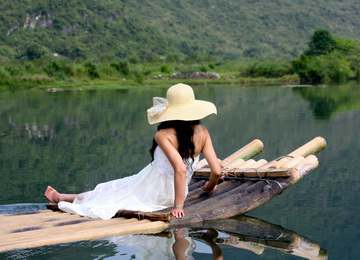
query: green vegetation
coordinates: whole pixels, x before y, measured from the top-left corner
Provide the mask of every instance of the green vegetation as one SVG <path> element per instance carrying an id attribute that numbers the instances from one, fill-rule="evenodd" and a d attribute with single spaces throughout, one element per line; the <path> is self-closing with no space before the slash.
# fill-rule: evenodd
<path id="1" fill-rule="evenodd" d="M 252 64 L 245 68 L 245 70 L 243 73 L 244 76 L 253 77 L 260 77 L 275 78 L 282 77 L 288 75 L 293 74 L 293 71 L 290 63 L 289 62 L 285 62 L 277 61 L 278 62 L 270 61 L 264 61 L 260 62 L 256 62 Z"/>
<path id="2" fill-rule="evenodd" d="M 180 80 L 192 84 L 227 84 L 262 85 L 307 83 L 314 84 L 334 82 L 341 82 L 360 79 L 360 41 L 333 37 L 327 30 L 317 30 L 309 42 L 308 47 L 301 56 L 291 62 L 283 59 L 273 59 L 228 61 L 212 59 L 205 59 L 201 61 L 168 62 L 164 61 L 141 62 L 133 59 L 126 60 L 114 59 L 109 62 L 99 62 L 88 60 L 81 60 L 75 61 L 62 57 L 38 58 L 37 52 L 33 50 L 29 52 L 33 58 L 29 60 L 17 60 L 0 63 L 0 87 L 5 88 L 31 88 L 39 85 L 45 88 L 52 87 L 72 88 L 76 89 L 85 86 L 92 88 L 109 84 L 113 87 L 120 88 L 126 86 L 143 84 L 148 85 L 169 85 Z M 174 73 L 182 73 L 196 72 L 211 73 L 215 72 L 219 74 L 220 79 L 198 78 L 175 78 Z"/>
<path id="3" fill-rule="evenodd" d="M 294 58 L 304 50 L 307 40 L 316 28 L 324 28 L 342 36 L 356 39 L 360 39 L 360 25 L 358 0 L 337 1 L 333 0 L 314 0 L 309 4 L 302 1 L 285 0 L 281 1 L 214 0 L 202 1 L 178 1 L 154 0 L 150 1 L 136 0 L 72 0 L 62 1 L 40 0 L 1 0 L 0 5 L 0 60 L 29 59 L 58 55 L 74 60 L 94 60 L 103 62 L 115 58 L 123 60 L 147 62 L 156 61 L 174 62 L 188 59 L 195 60 L 213 57 L 221 59 L 256 58 Z"/>
<path id="4" fill-rule="evenodd" d="M 333 82 L 342 82 L 353 79 L 360 80 L 360 41 L 340 38 L 334 38 L 328 31 L 322 30 L 317 30 L 309 43 L 309 48 L 297 59 L 293 61 L 293 71 L 299 75 L 302 83 L 308 83 L 315 84 Z"/>
<path id="5" fill-rule="evenodd" d="M 261 1 L 255 3 L 243 0 L 205 1 L 182 1 L 178 3 L 161 0 L 155 0 L 150 3 L 138 0 L 109 0 L 105 1 L 85 0 L 52 1 L 48 0 L 5 0 L 0 3 L 0 76 L 0 88 L 30 88 L 40 85 L 44 87 L 54 86 L 69 87 L 85 85 L 108 84 L 122 86 L 145 84 L 165 84 L 178 81 L 172 77 L 172 73 L 187 72 L 219 73 L 221 79 L 187 78 L 183 80 L 189 83 L 266 84 L 311 83 L 338 82 L 354 79 L 360 79 L 360 45 L 358 41 L 334 37 L 326 30 L 316 31 L 306 49 L 306 42 L 312 32 L 320 26 L 334 33 L 354 39 L 360 38 L 359 28 L 360 24 L 357 14 L 360 10 L 355 0 L 350 0 L 344 3 L 333 0 L 314 0 L 311 6 L 297 1 Z M 329 9 L 323 12 L 325 6 Z"/>
<path id="6" fill-rule="evenodd" d="M 46 88 L 54 87 L 78 89 L 101 87 L 111 84 L 111 88 L 123 88 L 124 86 L 139 85 L 167 85 L 182 81 L 191 84 L 233 84 L 256 85 L 294 84 L 299 82 L 298 76 L 292 73 L 290 63 L 288 62 L 279 62 L 279 63 L 267 61 L 259 62 L 207 62 L 205 61 L 197 63 L 164 63 L 160 62 L 144 63 L 131 63 L 127 61 L 120 61 L 108 63 L 103 62 L 99 63 L 88 61 L 80 61 L 76 62 L 66 59 L 53 59 L 51 60 L 39 59 L 38 60 L 15 62 L 0 64 L 0 88 L 19 88 L 26 89 L 35 87 Z M 220 79 L 196 78 L 176 78 L 172 76 L 177 72 L 215 72 L 220 75 Z"/>

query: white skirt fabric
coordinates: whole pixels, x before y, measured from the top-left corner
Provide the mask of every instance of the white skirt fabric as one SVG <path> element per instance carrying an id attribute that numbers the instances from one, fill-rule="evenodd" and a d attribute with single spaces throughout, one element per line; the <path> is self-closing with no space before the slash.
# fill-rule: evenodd
<path id="1" fill-rule="evenodd" d="M 174 186 L 174 170 L 163 151 L 157 146 L 154 155 L 154 161 L 148 165 L 135 175 L 99 184 L 93 190 L 79 194 L 72 203 L 62 201 L 58 203 L 58 208 L 65 212 L 76 214 L 93 218 L 108 219 L 112 218 L 119 210 L 127 210 L 149 212 L 159 210 L 173 206 L 175 197 Z M 187 166 L 187 180 L 185 190 L 186 196 L 188 192 L 188 185 L 191 179 L 194 170 L 199 159 L 198 155 L 193 162 L 191 159 L 186 162 Z"/>

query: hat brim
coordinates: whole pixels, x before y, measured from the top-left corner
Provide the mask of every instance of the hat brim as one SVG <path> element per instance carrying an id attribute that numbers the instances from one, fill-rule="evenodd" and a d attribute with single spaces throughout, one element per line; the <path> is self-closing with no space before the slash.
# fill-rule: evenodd
<path id="1" fill-rule="evenodd" d="M 160 115 L 154 116 L 150 116 L 148 113 L 148 121 L 150 125 L 166 121 L 175 120 L 181 120 L 186 121 L 199 120 L 204 118 L 212 114 L 217 114 L 217 110 L 215 105 L 211 102 L 200 100 L 194 100 L 192 103 L 184 105 L 172 106 L 167 107 Z"/>

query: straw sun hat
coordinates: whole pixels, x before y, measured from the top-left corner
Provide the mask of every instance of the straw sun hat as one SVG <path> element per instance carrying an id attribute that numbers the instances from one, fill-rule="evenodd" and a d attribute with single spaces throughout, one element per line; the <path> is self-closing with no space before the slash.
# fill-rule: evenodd
<path id="1" fill-rule="evenodd" d="M 148 121 L 150 125 L 166 121 L 173 120 L 182 120 L 186 121 L 197 120 L 204 118 L 211 114 L 217 114 L 216 106 L 212 103 L 207 101 L 200 100 L 196 100 L 193 90 L 190 86 L 185 84 L 180 83 L 170 87 L 167 91 L 166 98 L 158 97 L 153 97 L 153 106 L 147 110 Z"/>

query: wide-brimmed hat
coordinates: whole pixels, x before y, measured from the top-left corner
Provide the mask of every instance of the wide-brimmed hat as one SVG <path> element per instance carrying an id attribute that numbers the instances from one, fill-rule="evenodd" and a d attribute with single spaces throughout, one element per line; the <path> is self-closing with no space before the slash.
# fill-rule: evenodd
<path id="1" fill-rule="evenodd" d="M 186 121 L 197 120 L 204 118 L 211 114 L 217 114 L 216 106 L 212 103 L 207 101 L 200 100 L 196 100 L 193 90 L 190 86 L 185 84 L 180 83 L 170 87 L 167 91 L 166 98 L 158 97 L 153 97 L 153 106 L 147 110 L 148 121 L 150 125 L 166 121 L 175 120 L 182 120 Z"/>

